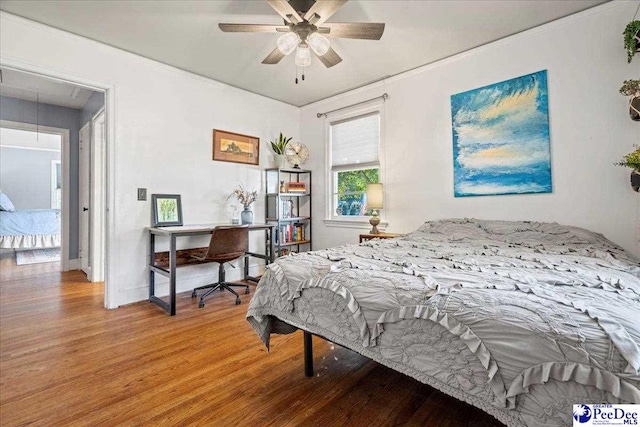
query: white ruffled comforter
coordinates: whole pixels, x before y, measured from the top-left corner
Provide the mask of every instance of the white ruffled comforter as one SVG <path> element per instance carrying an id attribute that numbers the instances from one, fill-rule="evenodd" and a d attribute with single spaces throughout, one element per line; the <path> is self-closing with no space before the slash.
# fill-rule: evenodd
<path id="1" fill-rule="evenodd" d="M 531 426 L 572 425 L 572 403 L 640 403 L 640 264 L 605 237 L 579 228 L 546 223 L 469 220 L 428 221 L 420 229 L 402 238 L 372 241 L 280 258 L 269 266 L 249 306 L 247 318 L 268 347 L 270 333 L 290 333 L 298 327 L 323 336 L 486 411 L 506 424 Z"/>

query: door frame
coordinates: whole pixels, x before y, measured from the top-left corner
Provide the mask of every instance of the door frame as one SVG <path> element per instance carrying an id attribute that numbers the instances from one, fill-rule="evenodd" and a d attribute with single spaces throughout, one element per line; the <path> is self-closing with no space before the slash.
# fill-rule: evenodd
<path id="1" fill-rule="evenodd" d="M 83 234 L 83 217 L 84 213 L 83 208 L 89 206 L 90 208 L 91 190 L 91 161 L 90 156 L 86 160 L 82 151 L 82 135 L 85 131 L 88 136 L 88 144 L 85 149 L 90 154 L 91 143 L 92 121 L 90 120 L 79 129 L 79 159 L 78 163 L 79 169 L 78 183 L 79 191 L 78 198 L 79 204 L 78 208 L 79 220 L 79 227 L 78 231 L 79 239 L 78 246 L 80 263 L 79 268 L 85 272 L 89 281 L 93 282 L 90 270 L 91 261 L 87 255 L 91 253 L 89 247 L 91 240 L 91 217 L 88 213 L 88 223 L 86 240 Z M 82 188 L 82 183 L 83 168 L 88 168 L 87 185 L 87 189 Z M 83 201 L 82 194 L 85 190 L 89 191 L 88 199 Z M 86 243 L 86 253 L 82 253 L 84 248 Z M 85 166 L 84 162 L 88 163 Z"/>
<path id="2" fill-rule="evenodd" d="M 61 256 L 61 265 L 62 271 L 70 271 L 69 246 L 69 229 L 70 205 L 69 196 L 70 174 L 70 151 L 69 147 L 70 137 L 70 130 L 68 129 L 5 120 L 0 120 L 0 127 L 10 129 L 58 135 L 61 137 L 61 155 L 63 176 L 62 193 L 62 208 L 61 237 L 61 244 L 60 248 Z"/>
<path id="3" fill-rule="evenodd" d="M 74 74 L 50 67 L 40 65 L 25 61 L 0 56 L 0 67 L 37 75 L 43 77 L 69 83 L 105 93 L 105 132 L 103 165 L 103 173 L 104 179 L 101 198 L 104 202 L 104 209 L 101 213 L 104 242 L 101 248 L 103 253 L 104 289 L 104 308 L 113 309 L 118 307 L 118 297 L 116 280 L 117 274 L 117 267 L 115 263 L 117 251 L 114 226 L 115 220 L 115 159 L 115 114 L 116 94 L 115 85 L 102 81 L 94 80 L 83 75 Z"/>

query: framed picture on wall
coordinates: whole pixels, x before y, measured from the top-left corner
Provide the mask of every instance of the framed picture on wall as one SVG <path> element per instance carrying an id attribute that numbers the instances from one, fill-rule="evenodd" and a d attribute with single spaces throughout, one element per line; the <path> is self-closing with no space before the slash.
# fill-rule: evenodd
<path id="1" fill-rule="evenodd" d="M 213 160 L 255 165 L 259 165 L 259 138 L 251 136 L 213 129 Z"/>
<path id="2" fill-rule="evenodd" d="M 181 202 L 181 195 L 159 194 L 153 194 L 152 199 L 153 221 L 152 226 L 156 227 L 169 226 L 183 226 Z"/>

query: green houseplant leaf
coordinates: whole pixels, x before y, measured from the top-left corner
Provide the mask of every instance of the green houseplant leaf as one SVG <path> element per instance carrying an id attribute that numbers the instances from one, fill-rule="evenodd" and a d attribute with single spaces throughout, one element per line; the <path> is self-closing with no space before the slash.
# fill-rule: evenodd
<path id="1" fill-rule="evenodd" d="M 640 36 L 640 20 L 636 20 L 629 22 L 623 33 L 624 37 L 624 47 L 627 51 L 628 63 L 630 63 L 633 57 L 637 52 L 640 45 L 640 41 L 636 40 L 636 36 Z"/>
<path id="2" fill-rule="evenodd" d="M 614 164 L 616 165 L 627 167 L 634 169 L 638 173 L 640 173 L 640 146 L 636 145 L 636 149 L 632 152 L 625 155 L 620 162 Z"/>
<path id="3" fill-rule="evenodd" d="M 270 141 L 271 146 L 275 154 L 281 155 L 285 155 L 285 150 L 292 137 L 287 138 L 281 133 L 280 132 L 279 138 L 274 142 L 275 141 Z"/>

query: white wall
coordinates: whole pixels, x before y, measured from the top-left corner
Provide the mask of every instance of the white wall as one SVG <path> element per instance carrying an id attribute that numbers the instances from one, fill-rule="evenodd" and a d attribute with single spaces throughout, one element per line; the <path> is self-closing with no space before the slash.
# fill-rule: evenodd
<path id="1" fill-rule="evenodd" d="M 57 76 L 73 76 L 82 81 L 89 81 L 112 89 L 107 95 L 107 104 L 114 102 L 115 117 L 111 117 L 114 132 L 112 149 L 115 157 L 115 168 L 113 172 L 114 200 L 109 201 L 114 239 L 110 242 L 109 279 L 116 292 L 115 306 L 147 298 L 147 270 L 148 238 L 144 228 L 150 225 L 150 201 L 136 201 L 138 187 L 148 188 L 148 193 L 181 193 L 185 223 L 206 223 L 229 220 L 225 198 L 240 181 L 248 188 L 260 189 L 263 184 L 263 169 L 272 164 L 267 144 L 281 131 L 297 140 L 299 136 L 299 112 L 298 108 L 181 71 L 105 45 L 1 12 L 0 17 L 0 63 L 23 68 L 49 70 Z M 212 132 L 214 128 L 260 137 L 260 167 L 212 161 Z M 182 270 L 178 276 L 178 290 L 185 290 L 215 278 L 215 266 L 208 266 Z M 260 199 L 255 207 L 256 221 L 264 221 L 264 201 Z M 167 286 L 160 286 L 159 293 L 166 293 Z M 233 270 L 237 277 L 240 270 Z"/>
<path id="2" fill-rule="evenodd" d="M 317 119 L 316 113 L 335 109 L 387 93 L 391 96 L 385 104 L 384 137 L 386 144 L 383 180 L 386 190 L 385 213 L 389 232 L 407 232 L 415 230 L 423 221 L 451 217 L 469 217 L 493 219 L 551 221 L 585 227 L 601 233 L 640 257 L 640 195 L 632 191 L 629 184 L 630 170 L 612 165 L 640 142 L 640 123 L 629 120 L 627 100 L 617 92 L 624 79 L 640 77 L 640 57 L 628 65 L 622 45 L 622 31 L 638 7 L 636 2 L 614 2 L 537 28 L 363 88 L 302 108 L 301 126 L 302 138 L 312 153 L 310 167 L 316 172 L 314 186 L 314 249 L 357 241 L 357 234 L 364 230 L 328 227 L 320 220 L 325 217 L 326 201 L 322 177 L 325 170 L 325 119 Z M 553 194 L 542 194 L 453 198 L 452 138 L 450 104 L 450 95 L 544 69 L 548 70 L 549 106 L 551 137 Z"/>

